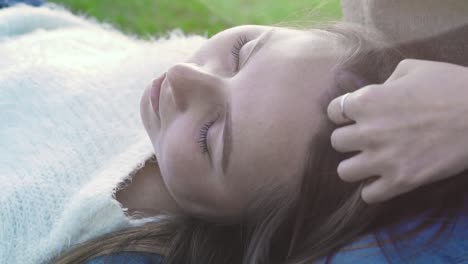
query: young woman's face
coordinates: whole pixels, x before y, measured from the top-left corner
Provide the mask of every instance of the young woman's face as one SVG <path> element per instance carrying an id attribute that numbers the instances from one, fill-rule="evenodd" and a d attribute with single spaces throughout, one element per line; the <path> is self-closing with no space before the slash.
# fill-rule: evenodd
<path id="1" fill-rule="evenodd" d="M 151 85 L 146 88 L 141 101 L 141 114 L 144 125 L 154 147 L 163 179 L 169 192 L 181 208 L 189 213 L 207 217 L 226 218 L 239 217 L 252 199 L 276 187 L 289 192 L 297 192 L 300 183 L 309 141 L 318 130 L 321 123 L 326 117 L 321 106 L 320 98 L 333 83 L 332 67 L 337 63 L 332 37 L 324 37 L 325 33 L 259 26 L 240 26 L 222 32 L 212 37 L 186 62 L 175 65 L 168 70 L 161 87 L 159 113 L 153 110 L 149 94 Z"/>

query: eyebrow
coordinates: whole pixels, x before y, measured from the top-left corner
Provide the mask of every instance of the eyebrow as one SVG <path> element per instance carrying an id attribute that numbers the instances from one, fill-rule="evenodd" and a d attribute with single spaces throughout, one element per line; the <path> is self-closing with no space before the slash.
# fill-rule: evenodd
<path id="1" fill-rule="evenodd" d="M 228 167 L 232 151 L 232 122 L 231 111 L 231 107 L 229 103 L 227 103 L 226 108 L 226 113 L 224 126 L 223 133 L 223 141 L 222 162 L 222 170 L 225 175 L 226 173 L 227 167 Z"/>
<path id="2" fill-rule="evenodd" d="M 247 56 L 247 57 L 244 61 L 240 67 L 241 67 L 252 57 L 266 44 L 271 37 L 273 33 L 277 29 L 270 29 L 262 35 L 261 34 L 260 38 L 255 45 L 251 51 Z"/>

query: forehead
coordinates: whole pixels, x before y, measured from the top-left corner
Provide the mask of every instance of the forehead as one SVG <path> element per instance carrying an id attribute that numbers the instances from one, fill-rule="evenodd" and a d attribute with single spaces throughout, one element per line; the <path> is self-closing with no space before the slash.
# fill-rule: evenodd
<path id="1" fill-rule="evenodd" d="M 292 183 L 298 180 L 289 178 L 302 173 L 309 141 L 318 130 L 326 115 L 321 102 L 322 95 L 333 84 L 333 76 L 331 70 L 336 61 L 330 47 L 321 35 L 295 30 L 279 29 L 268 42 L 245 66 L 230 83 L 233 125 L 233 154 L 229 173 L 234 177 L 241 175 L 245 176 L 244 183 L 256 189 L 263 184 L 288 181 Z"/>
<path id="2" fill-rule="evenodd" d="M 323 59 L 328 60 L 337 58 L 340 50 L 336 36 L 323 30 L 314 29 L 308 30 L 297 30 L 293 29 L 277 28 L 274 35 L 269 43 L 267 51 L 282 52 L 275 55 L 274 59 L 280 59 L 288 63 L 302 67 L 311 67 L 320 66 L 320 60 Z"/>

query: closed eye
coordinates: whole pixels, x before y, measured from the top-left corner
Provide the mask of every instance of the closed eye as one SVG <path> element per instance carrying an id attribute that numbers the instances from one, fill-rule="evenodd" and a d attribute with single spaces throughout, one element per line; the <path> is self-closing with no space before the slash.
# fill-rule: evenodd
<path id="1" fill-rule="evenodd" d="M 240 35 L 237 39 L 231 51 L 232 54 L 235 60 L 236 70 L 237 71 L 239 70 L 240 52 L 242 48 L 248 41 L 248 39 L 246 35 Z"/>
<path id="2" fill-rule="evenodd" d="M 198 142 L 202 151 L 202 154 L 204 154 L 208 153 L 208 144 L 207 139 L 209 127 L 210 128 L 216 120 L 212 120 L 205 124 L 203 126 L 200 130 Z"/>

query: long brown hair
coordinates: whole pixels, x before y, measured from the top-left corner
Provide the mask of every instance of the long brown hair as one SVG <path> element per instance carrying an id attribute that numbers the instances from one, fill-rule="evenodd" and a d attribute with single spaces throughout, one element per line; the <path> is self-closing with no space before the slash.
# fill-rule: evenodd
<path id="1" fill-rule="evenodd" d="M 169 216 L 158 222 L 105 235 L 77 246 L 51 262 L 57 264 L 81 263 L 100 255 L 123 251 L 136 251 L 158 253 L 165 256 L 165 263 L 243 264 L 266 263 L 270 264 L 279 263 L 298 264 L 311 263 L 325 257 L 330 257 L 348 244 L 362 235 L 392 228 L 397 223 L 431 209 L 431 213 L 426 220 L 406 234 L 391 237 L 389 243 L 410 237 L 432 225 L 431 219 L 444 215 L 452 219 L 463 206 L 463 195 L 468 185 L 468 171 L 444 181 L 432 184 L 384 203 L 369 206 L 361 200 L 360 193 L 363 183 L 352 184 L 341 181 L 336 172 L 339 162 L 353 154 L 341 154 L 332 149 L 329 138 L 335 126 L 326 119 L 326 107 L 332 99 L 344 93 L 356 90 L 365 85 L 383 83 L 402 60 L 406 58 L 428 59 L 455 63 L 468 66 L 467 60 L 461 57 L 468 51 L 462 37 L 468 35 L 463 27 L 434 38 L 389 47 L 385 38 L 377 33 L 353 24 L 340 22 L 321 27 L 338 38 L 342 51 L 339 63 L 335 69 L 338 76 L 352 76 L 348 78 L 336 78 L 336 84 L 323 97 L 323 119 L 320 133 L 311 138 L 300 192 L 294 196 L 288 195 L 280 189 L 274 189 L 253 202 L 241 223 L 229 224 L 214 223 L 188 216 L 184 217 Z M 449 52 L 445 51 L 447 46 L 453 47 Z"/>

